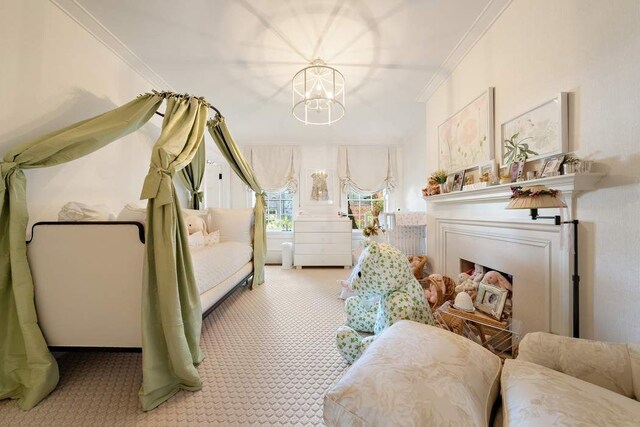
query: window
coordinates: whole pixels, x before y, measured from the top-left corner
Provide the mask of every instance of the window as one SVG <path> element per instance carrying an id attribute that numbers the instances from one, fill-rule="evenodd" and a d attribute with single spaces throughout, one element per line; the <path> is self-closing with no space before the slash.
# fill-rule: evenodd
<path id="1" fill-rule="evenodd" d="M 349 191 L 347 198 L 348 213 L 352 221 L 352 229 L 362 229 L 373 224 L 374 215 L 373 214 L 374 209 L 381 213 L 385 211 L 385 192 L 383 191 L 368 195 L 361 194 L 353 191 Z"/>
<path id="2" fill-rule="evenodd" d="M 288 190 L 280 192 L 268 192 L 265 194 L 266 212 L 266 225 L 267 231 L 291 231 L 293 224 L 292 216 L 293 208 L 293 194 Z"/>

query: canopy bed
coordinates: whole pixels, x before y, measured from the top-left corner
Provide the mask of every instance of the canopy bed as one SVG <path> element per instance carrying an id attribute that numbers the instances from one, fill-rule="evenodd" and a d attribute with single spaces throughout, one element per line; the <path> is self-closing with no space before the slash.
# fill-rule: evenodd
<path id="1" fill-rule="evenodd" d="M 56 361 L 49 351 L 40 327 L 34 303 L 34 288 L 25 239 L 28 219 L 25 169 L 53 166 L 83 157 L 140 128 L 166 103 L 166 107 L 160 136 L 153 148 L 149 170 L 142 189 L 141 200 L 147 199 L 142 292 L 142 339 L 143 381 L 139 395 L 143 411 L 153 409 L 181 389 L 195 391 L 202 386 L 196 367 L 203 359 L 199 344 L 201 328 L 201 305 L 183 220 L 172 177 L 190 164 L 203 144 L 206 127 L 234 171 L 255 193 L 253 248 L 253 286 L 264 283 L 264 262 L 266 249 L 263 193 L 249 166 L 230 135 L 223 116 L 204 99 L 185 94 L 152 91 L 118 108 L 17 146 L 7 152 L 0 164 L 0 380 L 0 399 L 15 398 L 22 409 L 31 409 L 55 388 L 59 379 Z M 198 188 L 195 163 L 191 170 L 193 188 Z M 209 107 L 216 112 L 215 118 L 207 120 Z M 200 200 L 194 190 L 192 200 Z"/>

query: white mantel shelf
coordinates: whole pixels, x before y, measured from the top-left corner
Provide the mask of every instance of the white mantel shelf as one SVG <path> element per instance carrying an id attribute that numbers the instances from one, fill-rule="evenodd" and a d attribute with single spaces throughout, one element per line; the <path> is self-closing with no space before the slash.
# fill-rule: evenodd
<path id="1" fill-rule="evenodd" d="M 483 188 L 464 191 L 458 191 L 432 196 L 422 196 L 427 203 L 477 203 L 501 201 L 507 201 L 512 196 L 511 187 L 516 186 L 543 185 L 551 189 L 555 189 L 560 191 L 567 197 L 575 197 L 581 192 L 595 189 L 597 184 L 606 174 L 604 173 L 590 173 L 586 174 L 573 174 L 563 175 L 513 183 L 496 185 L 490 186 Z"/>

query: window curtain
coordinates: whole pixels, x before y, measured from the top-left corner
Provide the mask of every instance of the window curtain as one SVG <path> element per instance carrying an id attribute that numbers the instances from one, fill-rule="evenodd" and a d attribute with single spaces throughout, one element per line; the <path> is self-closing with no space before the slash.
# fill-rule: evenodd
<path id="1" fill-rule="evenodd" d="M 8 398 L 17 399 L 20 407 L 25 410 L 33 407 L 54 389 L 58 381 L 58 368 L 55 360 L 48 350 L 45 340 L 39 327 L 34 302 L 34 290 L 32 277 L 28 263 L 25 239 L 28 216 L 26 201 L 26 178 L 22 170 L 53 166 L 74 160 L 91 153 L 116 140 L 138 129 L 150 119 L 164 100 L 160 94 L 146 94 L 116 109 L 49 134 L 32 141 L 20 144 L 7 152 L 0 166 L 0 399 Z"/>
<path id="2" fill-rule="evenodd" d="M 391 191 L 396 187 L 397 156 L 395 147 L 381 146 L 343 146 L 339 148 L 338 171 L 342 192 L 346 194 L 350 190 L 363 194 L 371 194 L 385 189 Z"/>
<path id="3" fill-rule="evenodd" d="M 201 308 L 199 294 L 195 280 L 186 232 L 172 178 L 175 173 L 189 164 L 202 144 L 207 117 L 207 104 L 203 100 L 192 97 L 172 97 L 167 99 L 167 105 L 161 134 L 153 149 L 150 168 L 143 187 L 141 199 L 148 199 L 143 292 L 142 324 L 143 368 L 143 383 L 139 393 L 143 410 L 153 409 L 182 389 L 194 391 L 201 389 L 201 382 L 195 367 L 203 358 L 199 345 L 201 326 Z"/>
<path id="4" fill-rule="evenodd" d="M 261 185 L 263 190 L 267 192 L 280 192 L 288 190 L 295 194 L 298 189 L 299 148 L 295 146 L 261 146 L 257 147 L 246 147 L 244 151 L 247 155 L 248 161 L 253 170 L 255 177 Z"/>
<path id="5" fill-rule="evenodd" d="M 202 205 L 204 192 L 200 189 L 203 181 L 206 164 L 206 151 L 204 142 L 200 143 L 192 162 L 182 169 L 179 173 L 180 178 L 190 194 L 189 205 L 190 209 L 200 209 Z"/>
<path id="6" fill-rule="evenodd" d="M 253 257 L 254 275 L 251 286 L 264 284 L 264 271 L 266 256 L 266 234 L 265 205 L 264 192 L 257 179 L 251 167 L 244 157 L 228 130 L 224 117 L 218 115 L 215 119 L 210 120 L 207 125 L 210 132 L 220 151 L 240 179 L 255 192 L 256 203 L 254 209 L 254 222 Z"/>

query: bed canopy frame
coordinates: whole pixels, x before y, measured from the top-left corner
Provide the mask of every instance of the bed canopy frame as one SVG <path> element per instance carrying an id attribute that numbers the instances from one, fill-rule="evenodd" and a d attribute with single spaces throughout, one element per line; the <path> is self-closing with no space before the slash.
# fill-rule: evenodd
<path id="1" fill-rule="evenodd" d="M 202 319 L 198 293 L 180 207 L 172 179 L 175 173 L 198 161 L 204 165 L 204 133 L 206 127 L 219 149 L 241 180 L 255 192 L 253 251 L 254 276 L 252 285 L 263 284 L 266 247 L 264 208 L 264 194 L 253 173 L 230 134 L 223 115 L 203 98 L 185 94 L 152 91 L 141 95 L 123 106 L 17 146 L 7 151 L 0 164 L 0 398 L 17 399 L 20 407 L 25 410 L 34 407 L 56 387 L 59 377 L 58 368 L 39 327 L 34 301 L 34 286 L 28 262 L 25 238 L 28 218 L 25 169 L 54 166 L 83 157 L 140 128 L 157 113 L 164 117 L 160 136 L 152 149 L 150 166 L 141 193 L 141 200 L 147 199 L 146 239 L 144 264 L 142 322 L 143 380 L 139 395 L 143 411 L 153 409 L 181 389 L 196 391 L 202 386 L 196 367 L 204 358 L 199 346 Z M 166 106 L 164 115 L 157 111 L 164 102 Z M 208 109 L 213 109 L 215 117 L 208 119 Z"/>

